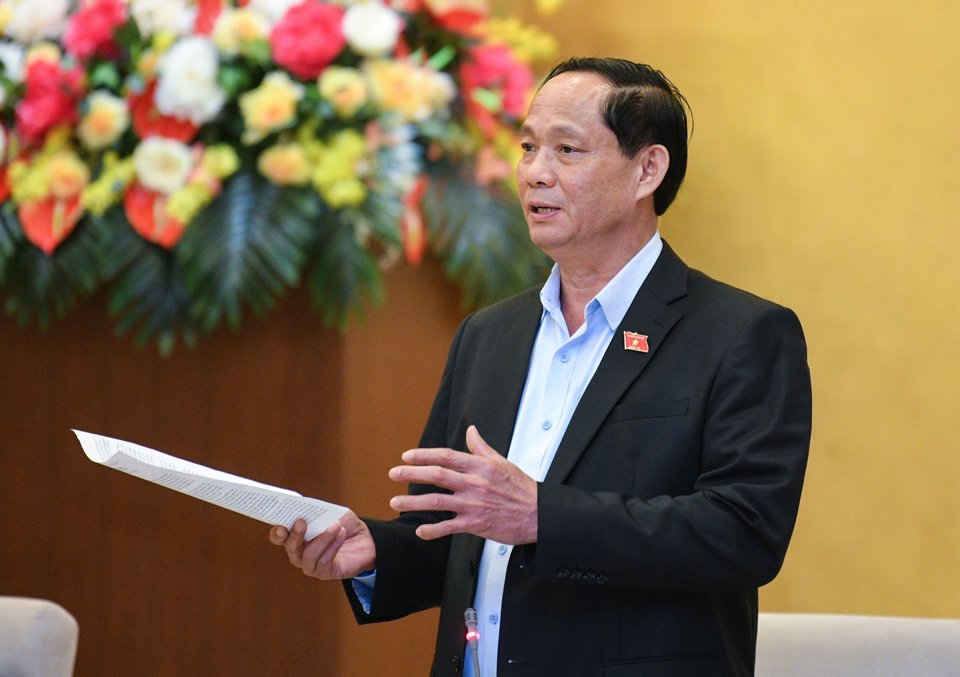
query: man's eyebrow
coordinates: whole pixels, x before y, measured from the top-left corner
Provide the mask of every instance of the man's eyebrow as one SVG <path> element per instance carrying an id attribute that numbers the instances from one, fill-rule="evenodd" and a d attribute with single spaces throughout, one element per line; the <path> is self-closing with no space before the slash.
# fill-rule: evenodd
<path id="1" fill-rule="evenodd" d="M 571 136 L 578 137 L 583 135 L 583 130 L 576 126 L 563 123 L 548 126 L 540 132 L 563 136 Z M 524 121 L 520 129 L 520 134 L 534 134 L 534 126 Z"/>

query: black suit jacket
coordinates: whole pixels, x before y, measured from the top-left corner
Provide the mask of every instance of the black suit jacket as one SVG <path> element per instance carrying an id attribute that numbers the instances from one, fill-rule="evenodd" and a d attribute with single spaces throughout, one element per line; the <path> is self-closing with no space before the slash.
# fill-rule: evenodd
<path id="1" fill-rule="evenodd" d="M 508 567 L 501 618 L 498 670 L 500 676 L 750 675 L 754 670 L 758 587 L 772 580 L 780 569 L 794 525 L 806 463 L 811 425 L 811 395 L 804 337 L 796 316 L 789 310 L 713 280 L 687 267 L 667 245 L 638 293 L 577 407 L 538 495 L 538 543 L 514 548 Z M 508 450 L 542 309 L 535 289 L 467 317 L 457 332 L 440 387 L 421 440 L 421 446 L 465 449 L 465 430 L 472 423 L 501 454 Z M 472 604 L 482 540 L 468 534 L 426 543 L 413 534 L 416 525 L 446 517 L 436 513 L 406 513 L 391 522 L 368 520 L 377 548 L 377 581 L 370 615 L 349 595 L 359 623 L 387 620 L 440 604 L 441 612 L 432 675 L 458 675 L 463 668 L 465 608 Z M 626 329 L 648 336 L 648 353 L 624 350 L 622 334 Z M 412 485 L 412 493 L 435 489 Z"/>

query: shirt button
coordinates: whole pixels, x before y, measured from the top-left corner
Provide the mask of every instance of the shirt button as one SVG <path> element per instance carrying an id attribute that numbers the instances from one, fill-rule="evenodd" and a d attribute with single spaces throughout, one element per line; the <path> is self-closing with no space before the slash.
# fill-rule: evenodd
<path id="1" fill-rule="evenodd" d="M 569 355 L 566 353 L 562 353 L 559 358 L 561 362 L 565 364 L 569 361 Z"/>
<path id="2" fill-rule="evenodd" d="M 490 614 L 488 618 L 488 620 L 492 625 L 496 625 L 498 623 L 499 619 L 498 615 L 496 614 Z"/>
<path id="3" fill-rule="evenodd" d="M 548 420 L 544 421 L 543 420 L 542 426 L 541 426 L 544 431 L 549 430 L 552 426 L 552 422 Z"/>
<path id="4" fill-rule="evenodd" d="M 506 554 L 507 550 L 508 549 L 506 545 L 502 544 L 498 547 L 498 552 L 501 556 Z"/>

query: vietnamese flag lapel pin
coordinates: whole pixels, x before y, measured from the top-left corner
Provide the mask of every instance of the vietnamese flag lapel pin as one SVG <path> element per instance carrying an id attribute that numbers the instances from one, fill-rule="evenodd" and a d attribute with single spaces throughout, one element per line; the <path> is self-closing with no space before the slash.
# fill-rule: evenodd
<path id="1" fill-rule="evenodd" d="M 624 331 L 624 350 L 633 351 L 644 353 L 649 353 L 648 337 L 649 336 L 630 331 Z"/>

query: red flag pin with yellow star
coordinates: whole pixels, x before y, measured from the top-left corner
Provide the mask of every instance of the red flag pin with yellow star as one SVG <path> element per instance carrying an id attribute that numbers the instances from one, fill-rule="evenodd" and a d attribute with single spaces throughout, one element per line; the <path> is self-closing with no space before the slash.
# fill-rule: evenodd
<path id="1" fill-rule="evenodd" d="M 648 336 L 629 331 L 624 331 L 624 346 L 625 350 L 647 353 L 649 352 Z"/>

